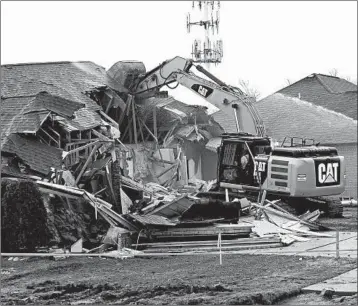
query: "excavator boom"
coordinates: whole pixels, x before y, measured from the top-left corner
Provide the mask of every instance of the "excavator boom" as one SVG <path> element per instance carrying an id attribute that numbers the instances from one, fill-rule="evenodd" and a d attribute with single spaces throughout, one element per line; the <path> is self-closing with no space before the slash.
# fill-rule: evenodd
<path id="1" fill-rule="evenodd" d="M 177 57 L 164 62 L 160 65 L 147 73 L 136 82 L 132 84 L 130 89 L 137 97 L 141 98 L 152 97 L 164 86 L 176 82 L 187 88 L 224 112 L 228 116 L 232 118 L 236 121 L 238 132 L 243 132 L 260 136 L 265 136 L 265 131 L 264 126 L 259 114 L 253 104 L 253 98 L 245 94 L 238 88 L 226 84 L 214 76 L 209 72 L 199 65 L 195 66 L 192 61 L 181 57 Z M 199 72 L 207 76 L 211 81 L 205 79 L 198 76 L 190 70 L 194 65 Z"/>

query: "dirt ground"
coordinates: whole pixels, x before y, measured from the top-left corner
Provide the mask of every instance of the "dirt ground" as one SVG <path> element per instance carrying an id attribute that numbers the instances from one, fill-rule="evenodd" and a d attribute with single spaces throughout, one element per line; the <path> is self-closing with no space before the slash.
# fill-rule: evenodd
<path id="1" fill-rule="evenodd" d="M 3 258 L 1 265 L 1 304 L 94 304 L 185 304 L 189 305 L 200 304 L 274 304 L 283 299 L 299 293 L 302 288 L 348 271 L 356 267 L 356 260 L 348 259 L 312 258 L 265 255 L 224 255 L 222 267 L 217 256 L 209 256 L 186 256 L 150 258 L 110 259 L 74 257 L 58 261 L 47 259 L 30 259 L 26 261 L 9 261 Z"/>
<path id="2" fill-rule="evenodd" d="M 357 295 L 358 294 L 356 294 L 352 296 L 343 296 L 333 295 L 332 298 L 328 298 L 323 296 L 319 293 L 306 293 L 308 294 L 303 294 L 290 298 L 284 300 L 279 302 L 278 305 L 337 305 L 356 305 L 358 304 Z"/>
<path id="3" fill-rule="evenodd" d="M 357 217 L 358 207 L 344 207 L 343 214 L 343 218 L 334 218 L 320 217 L 317 221 L 323 225 L 327 226 L 333 230 L 344 231 L 357 231 L 358 224 Z"/>

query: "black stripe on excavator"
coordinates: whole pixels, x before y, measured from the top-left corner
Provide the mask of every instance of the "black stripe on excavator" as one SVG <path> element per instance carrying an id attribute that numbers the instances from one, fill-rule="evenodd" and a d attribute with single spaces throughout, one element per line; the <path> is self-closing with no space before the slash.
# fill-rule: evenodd
<path id="1" fill-rule="evenodd" d="M 286 175 L 275 174 L 271 174 L 271 178 L 277 179 L 288 180 L 288 176 Z"/>
<path id="2" fill-rule="evenodd" d="M 274 172 L 288 173 L 288 168 L 275 167 L 271 167 L 271 171 Z"/>
<path id="3" fill-rule="evenodd" d="M 288 161 L 278 160 L 272 160 L 272 164 L 281 165 L 288 166 L 289 162 Z"/>
<path id="4" fill-rule="evenodd" d="M 283 182 L 275 181 L 275 186 L 286 187 L 287 187 L 287 183 L 285 182 Z"/>

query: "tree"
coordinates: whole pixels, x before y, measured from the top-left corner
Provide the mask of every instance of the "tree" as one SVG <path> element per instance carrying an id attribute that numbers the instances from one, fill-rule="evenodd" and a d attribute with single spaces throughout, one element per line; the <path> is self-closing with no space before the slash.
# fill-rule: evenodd
<path id="1" fill-rule="evenodd" d="M 2 250 L 6 252 L 17 252 L 21 250 L 25 250 L 31 252 L 35 250 L 37 246 L 42 246 L 48 244 L 49 238 L 49 233 L 47 225 L 47 213 L 42 200 L 40 191 L 32 181 L 16 181 L 14 182 L 8 182 L 6 185 L 2 183 L 2 191 L 5 190 L 2 194 L 2 211 L 4 214 L 2 217 Z"/>
<path id="2" fill-rule="evenodd" d="M 239 81 L 239 85 L 240 85 L 242 91 L 249 96 L 254 98 L 256 101 L 261 95 L 261 93 L 255 88 L 251 86 L 249 81 L 247 80 L 240 79 Z"/>
<path id="3" fill-rule="evenodd" d="M 290 86 L 292 83 L 293 82 L 289 79 L 287 78 L 285 79 L 286 85 L 286 86 Z"/>
<path id="4" fill-rule="evenodd" d="M 357 85 L 357 79 L 353 79 L 349 76 L 339 76 L 339 72 L 338 69 L 334 68 L 329 71 L 329 75 L 336 77 L 339 77 L 348 81 L 352 83 Z"/>
<path id="5" fill-rule="evenodd" d="M 338 76 L 338 69 L 336 68 L 334 68 L 329 71 L 329 75 L 336 77 Z"/>

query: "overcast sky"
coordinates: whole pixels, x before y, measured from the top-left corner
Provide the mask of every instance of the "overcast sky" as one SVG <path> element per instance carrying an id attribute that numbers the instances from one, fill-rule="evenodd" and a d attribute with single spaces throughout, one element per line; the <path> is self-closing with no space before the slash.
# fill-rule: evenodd
<path id="1" fill-rule="evenodd" d="M 92 61 L 108 69 L 116 62 L 122 60 L 138 60 L 144 62 L 148 71 L 163 61 L 176 56 L 190 57 L 193 35 L 201 32 L 188 34 L 186 28 L 186 14 L 192 10 L 192 1 L 175 2 L 165 1 L 76 2 L 72 1 L 60 2 L 20 2 L 1 2 L 1 64 L 56 61 Z M 250 84 L 259 90 L 262 98 L 284 87 L 286 78 L 295 81 L 312 73 L 328 73 L 332 68 L 336 68 L 340 76 L 349 77 L 355 81 L 357 77 L 357 1 L 308 1 L 300 2 L 278 1 L 243 1 L 231 2 L 222 1 L 220 13 L 220 33 L 224 46 L 224 57 L 221 65 L 210 70 L 227 83 L 237 86 L 239 79 L 249 80 Z"/>

